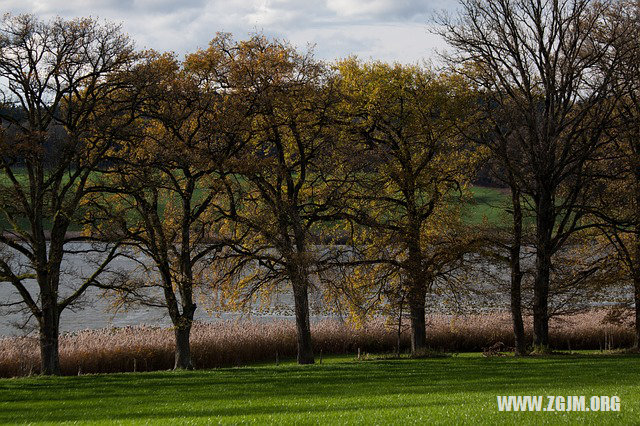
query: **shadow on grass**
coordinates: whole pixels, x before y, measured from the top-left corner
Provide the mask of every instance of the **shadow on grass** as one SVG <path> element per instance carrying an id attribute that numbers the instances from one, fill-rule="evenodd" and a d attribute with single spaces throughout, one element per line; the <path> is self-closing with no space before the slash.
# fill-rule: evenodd
<path id="1" fill-rule="evenodd" d="M 87 421 L 165 419 L 184 416 L 197 418 L 247 416 L 269 416 L 285 412 L 291 414 L 384 409 L 425 407 L 431 404 L 444 406 L 461 394 L 489 393 L 494 394 L 535 394 L 551 388 L 596 388 L 640 381 L 640 358 L 636 356 L 570 356 L 537 358 L 500 358 L 460 357 L 414 360 L 387 360 L 360 362 L 348 360 L 320 365 L 306 366 L 289 365 L 235 368 L 187 372 L 160 372 L 135 374 L 93 375 L 76 377 L 11 379 L 0 380 L 0 422 L 69 421 Z"/>

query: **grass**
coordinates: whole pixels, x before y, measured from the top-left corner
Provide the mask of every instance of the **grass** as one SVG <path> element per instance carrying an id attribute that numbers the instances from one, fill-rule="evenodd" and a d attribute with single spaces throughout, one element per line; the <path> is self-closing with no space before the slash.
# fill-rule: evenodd
<path id="1" fill-rule="evenodd" d="M 465 222 L 470 225 L 477 225 L 482 223 L 485 216 L 489 224 L 496 225 L 504 224 L 508 217 L 504 210 L 505 208 L 510 206 L 510 199 L 505 190 L 495 188 L 475 186 L 471 188 L 472 198 L 471 202 L 463 207 L 463 213 Z M 0 229 L 6 229 L 10 228 L 4 215 L 0 215 Z M 17 170 L 16 174 L 19 181 L 26 182 L 27 180 L 26 172 Z M 28 229 L 29 224 L 26 218 L 20 218 L 18 222 L 21 229 Z M 69 231 L 79 231 L 83 229 L 78 223 L 71 223 Z M 8 179 L 4 174 L 0 174 L 0 186 L 8 185 Z M 45 220 L 45 229 L 51 228 L 51 220 Z"/>
<path id="2" fill-rule="evenodd" d="M 504 208 L 510 208 L 510 198 L 507 191 L 495 188 L 474 186 L 470 189 L 472 196 L 471 203 L 463 207 L 463 216 L 466 223 L 472 225 L 482 224 L 485 217 L 490 225 L 502 225 L 508 223 L 509 218 Z"/>
<path id="3" fill-rule="evenodd" d="M 108 423 L 188 423 L 353 424 L 563 424 L 632 424 L 640 417 L 640 358 L 636 356 L 570 355 L 519 359 L 513 358 L 484 358 L 477 353 L 446 358 L 356 361 L 352 356 L 332 357 L 320 365 L 298 366 L 293 363 L 189 372 L 164 372 L 46 378 L 0 379 L 0 422 L 22 423 L 53 422 Z M 497 412 L 497 395 L 586 395 L 587 402 L 592 395 L 618 395 L 621 400 L 621 412 Z"/>

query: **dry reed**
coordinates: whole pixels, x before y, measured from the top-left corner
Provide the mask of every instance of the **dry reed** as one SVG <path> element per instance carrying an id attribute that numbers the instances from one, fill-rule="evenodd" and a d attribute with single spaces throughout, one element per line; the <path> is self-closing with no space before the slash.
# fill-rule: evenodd
<path id="1" fill-rule="evenodd" d="M 172 329 L 144 326 L 82 331 L 66 334 L 60 337 L 60 355 L 62 372 L 66 375 L 136 371 L 166 370 L 173 367 L 174 339 Z M 243 365 L 259 362 L 267 362 L 294 357 L 296 352 L 296 330 L 293 320 L 269 321 L 244 320 L 194 324 L 191 339 L 193 360 L 196 368 L 208 368 Z M 558 317 L 551 320 L 550 335 L 552 347 L 559 349 L 614 349 L 628 347 L 633 343 L 633 331 L 628 314 L 612 317 L 607 310 L 595 310 L 567 317 Z M 432 315 L 427 324 L 429 344 L 432 348 L 451 352 L 478 351 L 500 341 L 507 346 L 513 345 L 510 316 L 505 314 L 454 316 L 448 315 Z M 374 319 L 362 328 L 356 328 L 336 320 L 322 320 L 313 324 L 312 333 L 316 352 L 325 354 L 355 353 L 359 350 L 370 353 L 395 352 L 397 341 L 396 328 L 386 326 L 383 319 Z M 39 373 L 39 353 L 37 337 L 10 337 L 0 339 L 0 377 L 24 376 Z M 404 330 L 401 340 L 403 350 L 409 346 L 409 334 Z M 527 334 L 531 335 L 531 320 L 527 318 Z"/>

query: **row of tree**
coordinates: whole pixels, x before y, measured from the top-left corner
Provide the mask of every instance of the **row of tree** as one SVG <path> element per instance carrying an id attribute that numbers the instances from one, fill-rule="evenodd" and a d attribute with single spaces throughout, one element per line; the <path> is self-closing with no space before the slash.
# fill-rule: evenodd
<path id="1" fill-rule="evenodd" d="M 91 287 L 105 288 L 124 302 L 133 301 L 166 308 L 176 331 L 176 368 L 192 368 L 189 341 L 198 291 L 208 291 L 225 304 L 248 304 L 257 295 L 287 284 L 293 294 L 300 364 L 314 361 L 309 320 L 309 290 L 317 286 L 337 305 L 350 307 L 354 318 L 381 309 L 409 307 L 412 353 L 426 348 L 425 302 L 437 280 L 450 278 L 478 258 L 507 260 L 510 269 L 511 303 L 517 354 L 527 353 L 523 321 L 523 250 L 531 248 L 535 254 L 533 277 L 534 345 L 542 351 L 549 346 L 549 293 L 556 281 L 575 288 L 602 274 L 604 264 L 617 265 L 615 278 L 634 282 L 636 308 L 640 307 L 640 197 L 638 71 L 638 3 L 623 1 L 587 1 L 463 0 L 457 17 L 442 16 L 438 29 L 453 48 L 447 71 L 437 72 L 424 67 L 367 63 L 351 58 L 328 65 L 286 43 L 256 35 L 243 42 L 219 33 L 208 47 L 179 60 L 172 54 L 136 51 L 119 27 L 86 19 L 43 22 L 31 15 L 5 16 L 0 29 L 0 67 L 2 98 L 0 145 L 2 232 L 0 236 L 0 280 L 12 286 L 20 298 L 9 303 L 24 306 L 39 324 L 42 374 L 59 374 L 58 341 L 60 315 Z M 511 194 L 508 226 L 469 225 L 462 212 L 479 169 L 490 172 Z M 100 257 L 89 275 L 63 285 L 61 278 L 65 256 L 85 254 Z M 109 265 L 119 257 L 130 257 L 150 273 L 109 275 Z M 569 251 L 581 249 L 579 261 L 567 261 Z M 636 309 L 636 331 L 640 338 L 640 310 Z"/>
<path id="2" fill-rule="evenodd" d="M 560 255 L 576 234 L 597 230 L 604 233 L 611 247 L 600 248 L 591 256 L 594 264 L 612 254 L 624 259 L 623 266 L 631 276 L 637 275 L 638 265 L 633 263 L 640 253 L 640 243 L 635 225 L 640 219 L 636 195 L 640 187 L 636 177 L 639 170 L 634 146 L 638 141 L 638 85 L 640 5 L 637 1 L 538 1 L 502 0 L 488 3 L 473 0 L 461 2 L 461 16 L 456 19 L 441 17 L 442 35 L 456 50 L 448 59 L 478 89 L 484 107 L 481 117 L 488 129 L 470 137 L 490 149 L 494 166 L 511 191 L 513 218 L 510 247 L 511 299 L 517 353 L 525 353 L 525 345 L 520 298 L 522 275 L 520 257 L 523 241 L 523 210 L 530 210 L 534 225 L 535 271 L 533 312 L 534 322 L 533 344 L 542 347 L 548 347 L 549 291 L 554 269 L 554 257 Z M 635 280 L 637 341 L 640 336 L 639 281 Z M 588 268 L 576 277 L 576 283 L 594 272 L 595 268 Z"/>

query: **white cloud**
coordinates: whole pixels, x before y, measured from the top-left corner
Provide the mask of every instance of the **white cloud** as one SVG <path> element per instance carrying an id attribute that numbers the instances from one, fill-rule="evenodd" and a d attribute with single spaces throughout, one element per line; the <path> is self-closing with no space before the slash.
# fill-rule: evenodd
<path id="1" fill-rule="evenodd" d="M 433 47 L 442 45 L 440 40 L 426 31 L 430 15 L 434 9 L 451 8 L 457 3 L 453 0 L 189 0 L 3 0 L 4 10 L 14 13 L 34 13 L 45 19 L 57 16 L 65 17 L 90 16 L 122 23 L 124 29 L 135 40 L 138 47 L 172 51 L 183 54 L 206 46 L 218 31 L 230 32 L 240 39 L 257 31 L 291 40 L 295 44 L 302 47 L 309 43 L 315 43 L 317 55 L 326 60 L 355 54 L 359 57 L 413 63 L 433 55 Z"/>
<path id="2" fill-rule="evenodd" d="M 386 12 L 393 8 L 393 0 L 369 0 L 365 1 L 351 0 L 327 0 L 327 7 L 339 16 L 364 16 Z"/>
<path id="3" fill-rule="evenodd" d="M 253 11 L 245 16 L 245 20 L 247 24 L 254 26 L 279 26 L 307 20 L 307 16 L 304 9 L 295 7 L 295 3 L 290 1 L 282 0 L 278 1 L 270 0 L 260 0 L 254 2 Z M 306 8 L 309 8 L 308 3 Z"/>
<path id="4" fill-rule="evenodd" d="M 370 24 L 337 26 L 319 31 L 312 29 L 294 31 L 289 38 L 295 45 L 302 47 L 307 43 L 315 44 L 315 51 L 318 56 L 329 60 L 343 58 L 353 54 L 364 60 L 380 60 L 389 62 L 416 63 L 433 59 L 437 63 L 435 49 L 443 46 L 440 38 L 430 33 L 426 24 Z"/>

